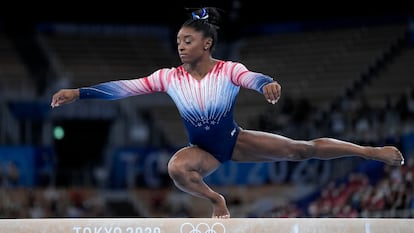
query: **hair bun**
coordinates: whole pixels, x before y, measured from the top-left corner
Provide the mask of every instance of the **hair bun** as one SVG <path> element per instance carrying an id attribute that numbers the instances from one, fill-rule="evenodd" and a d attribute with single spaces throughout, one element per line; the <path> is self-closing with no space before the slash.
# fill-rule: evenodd
<path id="1" fill-rule="evenodd" d="M 193 12 L 191 13 L 193 20 L 204 20 L 208 19 L 209 15 L 206 9 L 207 8 L 202 8 L 200 13 L 198 14 L 195 12 Z"/>

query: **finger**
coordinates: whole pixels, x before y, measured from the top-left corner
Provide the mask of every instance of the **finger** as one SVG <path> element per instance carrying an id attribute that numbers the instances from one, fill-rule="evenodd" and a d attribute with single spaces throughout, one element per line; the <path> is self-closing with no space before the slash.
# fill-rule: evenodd
<path id="1" fill-rule="evenodd" d="M 64 104 L 65 103 L 67 98 L 64 96 L 60 96 L 56 99 L 58 100 L 56 101 L 58 105 Z"/>
<path id="2" fill-rule="evenodd" d="M 65 100 L 64 96 L 60 95 L 61 94 L 57 94 L 53 96 L 52 102 L 51 106 L 54 107 L 60 106 L 63 102 L 64 104 L 64 98 Z"/>
<path id="3" fill-rule="evenodd" d="M 55 107 L 56 105 L 56 101 L 57 103 L 56 98 L 54 95 L 52 98 L 51 105 L 50 103 L 51 107 Z"/>
<path id="4" fill-rule="evenodd" d="M 51 105 L 53 108 L 59 106 L 59 104 L 57 100 L 56 99 L 52 101 Z"/>
<path id="5" fill-rule="evenodd" d="M 278 102 L 280 98 L 281 94 L 281 86 L 280 85 L 276 85 L 277 94 L 275 95 L 277 95 L 276 100 L 276 102 Z"/>
<path id="6" fill-rule="evenodd" d="M 266 85 L 263 89 L 263 93 L 267 102 L 272 103 L 273 100 L 271 95 L 269 91 L 269 89 Z"/>
<path id="7" fill-rule="evenodd" d="M 278 100 L 280 96 L 279 87 L 279 85 L 272 85 L 271 88 L 271 94 L 273 98 L 273 100 L 272 104 L 275 104 Z"/>

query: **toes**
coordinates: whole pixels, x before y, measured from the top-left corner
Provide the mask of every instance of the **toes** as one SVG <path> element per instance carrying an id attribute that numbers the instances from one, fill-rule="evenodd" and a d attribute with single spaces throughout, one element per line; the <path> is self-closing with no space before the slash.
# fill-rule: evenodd
<path id="1" fill-rule="evenodd" d="M 403 166 L 405 162 L 404 159 L 395 159 L 395 160 L 391 162 L 392 166 Z"/>

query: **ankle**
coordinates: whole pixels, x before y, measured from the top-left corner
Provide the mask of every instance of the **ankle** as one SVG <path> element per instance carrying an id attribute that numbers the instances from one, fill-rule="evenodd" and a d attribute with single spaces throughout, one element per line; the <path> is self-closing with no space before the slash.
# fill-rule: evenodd
<path id="1" fill-rule="evenodd" d="M 220 194 L 217 194 L 215 197 L 210 199 L 213 204 L 219 204 L 224 203 L 226 202 L 224 196 Z"/>
<path id="2" fill-rule="evenodd" d="M 364 152 L 364 157 L 367 159 L 375 159 L 377 154 L 378 149 L 377 147 L 367 146 Z"/>

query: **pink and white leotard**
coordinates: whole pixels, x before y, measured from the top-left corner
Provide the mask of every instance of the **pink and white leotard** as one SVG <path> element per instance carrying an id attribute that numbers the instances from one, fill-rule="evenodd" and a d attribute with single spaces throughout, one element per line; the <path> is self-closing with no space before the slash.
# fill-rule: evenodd
<path id="1" fill-rule="evenodd" d="M 210 153 L 221 162 L 230 161 L 239 130 L 236 122 L 234 121 L 233 112 L 237 95 L 241 87 L 252 89 L 262 93 L 263 86 L 274 81 L 271 77 L 260 73 L 250 71 L 241 63 L 229 61 L 218 61 L 206 76 L 200 80 L 194 78 L 181 66 L 174 68 L 163 68 L 158 70 L 146 77 L 128 80 L 111 81 L 88 87 L 84 87 L 80 88 L 80 99 L 91 99 L 89 98 L 111 100 L 124 98 L 133 96 L 158 92 L 166 92 L 172 99 L 175 103 L 185 125 L 190 145 L 196 145 Z"/>

